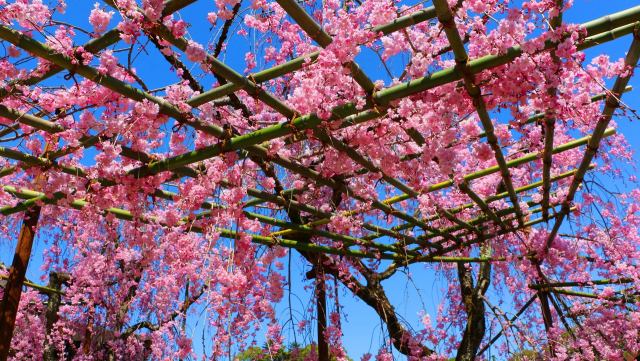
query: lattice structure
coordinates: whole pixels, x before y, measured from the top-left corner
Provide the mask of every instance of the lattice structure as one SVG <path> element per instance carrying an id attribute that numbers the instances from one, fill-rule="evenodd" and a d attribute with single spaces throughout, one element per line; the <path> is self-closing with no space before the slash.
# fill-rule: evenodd
<path id="1" fill-rule="evenodd" d="M 550 225 L 543 252 L 516 256 L 541 266 L 571 210 L 586 173 L 596 165 L 592 163 L 603 140 L 616 132 L 608 127 L 633 72 L 620 75 L 611 89 L 592 96 L 591 102 L 604 101 L 601 118 L 589 136 L 554 144 L 554 111 L 533 114 L 523 123 L 511 126 L 514 134 L 523 127 L 544 126 L 544 148 L 539 151 L 522 151 L 515 157 L 499 139 L 491 113 L 493 106 L 485 102 L 482 73 L 512 62 L 532 51 L 516 45 L 499 54 L 469 58 L 468 39 L 461 36 L 454 17 L 462 1 L 452 9 L 446 0 L 434 0 L 432 6 L 400 17 L 370 30 L 378 37 L 404 31 L 425 22 L 438 22 L 449 43 L 441 55 L 451 54 L 454 66 L 381 89 L 354 60 L 342 64 L 363 93 L 364 104 L 345 103 L 332 109 L 329 117 L 298 113 L 286 100 L 274 95 L 269 86 L 271 80 L 294 74 L 317 60 L 322 51 L 312 52 L 246 76 L 227 66 L 215 53 L 207 54 L 202 62 L 221 84 L 195 94 L 179 105 L 69 56 L 7 25 L 0 25 L 0 37 L 7 46 L 12 45 L 52 64 L 47 71 L 8 83 L 0 92 L 2 99 L 10 99 L 36 85 L 63 72 L 87 80 L 141 104 L 156 104 L 159 114 L 174 120 L 177 126 L 218 139 L 208 145 L 164 158 L 135 149 L 133 145 L 120 143 L 120 157 L 135 165 L 126 174 L 152 197 L 170 202 L 181 196 L 163 185 L 151 192 L 142 185 L 144 179 L 165 175 L 165 184 L 179 184 L 187 179 L 200 177 L 208 171 L 205 161 L 231 154 L 259 165 L 263 176 L 276 178 L 287 173 L 333 192 L 343 203 L 360 205 L 354 209 L 321 209 L 296 196 L 306 190 L 248 187 L 242 211 L 246 218 L 260 222 L 269 232 L 249 232 L 252 242 L 269 247 L 280 246 L 298 250 L 314 267 L 314 271 L 335 275 L 337 270 L 325 266 L 328 255 L 379 260 L 389 267 L 377 274 L 378 282 L 389 277 L 399 268 L 416 263 L 480 263 L 480 275 L 485 264 L 514 260 L 504 255 L 493 256 L 485 245 L 498 236 L 528 234 L 535 225 Z M 477 140 L 489 145 L 495 165 L 463 175 L 451 175 L 424 186 L 391 175 L 364 150 L 353 147 L 341 132 L 362 125 L 375 126 L 377 119 L 398 108 L 401 100 L 451 83 L 465 89 L 483 129 Z M 68 109 L 51 114 L 44 110 L 26 111 L 0 104 L 0 116 L 14 122 L 0 132 L 2 137 L 15 133 L 47 139 L 47 148 L 40 154 L 30 154 L 12 146 L 0 147 L 0 155 L 12 163 L 0 171 L 3 178 L 40 168 L 31 188 L 5 184 L 2 189 L 21 201 L 0 208 L 2 215 L 25 214 L 14 261 L 4 289 L 0 359 L 6 359 L 22 287 L 31 285 L 46 293 L 59 294 L 56 290 L 24 281 L 41 207 L 56 206 L 80 210 L 91 205 L 90 197 L 74 198 L 63 192 L 44 192 L 48 171 L 71 175 L 103 189 L 119 184 L 116 180 L 61 161 L 82 148 L 89 149 L 106 142 L 118 143 L 117 136 L 87 133 L 74 145 L 56 136 L 69 130 L 59 121 Z M 633 38 L 624 63 L 635 68 L 640 54 L 640 6 L 582 24 L 587 34 L 575 42 L 580 51 L 628 35 Z M 104 217 L 169 227 L 180 226 L 194 233 L 218 232 L 222 238 L 237 239 L 248 232 L 206 224 L 206 217 L 227 206 L 209 199 L 174 224 L 117 205 L 98 205 Z M 250 112 L 237 96 L 242 91 L 287 121 L 247 131 L 202 120 L 202 105 L 231 104 L 242 112 Z M 305 162 L 303 157 L 284 156 L 270 150 L 276 140 L 287 147 L 308 142 L 347 156 L 360 169 L 349 175 L 327 176 Z M 277 0 L 279 7 L 321 48 L 329 47 L 334 39 L 296 0 Z M 398 351 L 409 354 L 409 345 L 403 341 L 406 331 L 394 316 L 392 310 L 369 296 L 378 290 L 369 284 L 361 297 L 382 316 Z M 189 53 L 190 41 L 159 21 L 148 19 L 145 36 L 155 40 L 157 46 Z M 553 327 L 552 307 L 561 313 L 552 296 L 562 294 L 580 296 L 579 292 L 565 289 L 569 284 L 535 284 L 546 328 Z M 455 192 L 466 195 L 468 200 L 448 209 L 435 204 L 435 214 L 422 214 L 417 199 L 432 194 L 444 197 Z M 83 45 L 84 52 L 97 54 L 121 41 L 121 30 L 113 29 Z M 582 149 L 583 154 L 575 169 L 553 174 L 553 155 Z M 337 217 L 361 217 L 362 232 L 356 236 L 327 226 Z M 513 171 L 541 163 L 541 176 L 525 185 L 513 182 Z M 475 182 L 498 175 L 500 180 L 499 191 L 488 197 L 474 187 Z M 379 194 L 369 197 L 355 189 L 349 178 L 371 181 Z M 172 15 L 196 0 L 171 0 L 166 2 L 161 15 Z M 406 127 L 406 136 L 419 148 L 430 142 L 418 129 Z M 536 52 L 549 51 L 558 63 L 557 45 L 566 39 L 548 39 Z M 482 340 L 473 340 L 473 331 L 464 337 L 473 359 Z M 562 26 L 561 12 L 548 21 L 552 29 Z M 425 158 L 421 151 L 402 159 L 408 163 Z M 329 359 L 323 349 L 323 336 L 319 336 L 320 360 Z M 557 202 L 555 182 L 567 187 Z M 500 337 L 500 333 L 484 344 L 480 354 Z M 376 217 L 385 216 L 392 226 L 384 226 Z M 476 249 L 478 255 L 462 255 L 461 251 Z M 222 180 L 219 184 L 233 188 L 232 180 Z M 517 316 L 535 301 L 534 296 Z M 320 335 L 326 325 L 319 321 Z M 149 16 L 141 8 L 139 16 Z M 425 347 L 424 356 L 433 352 Z M 472 330 L 474 315 L 469 315 Z"/>

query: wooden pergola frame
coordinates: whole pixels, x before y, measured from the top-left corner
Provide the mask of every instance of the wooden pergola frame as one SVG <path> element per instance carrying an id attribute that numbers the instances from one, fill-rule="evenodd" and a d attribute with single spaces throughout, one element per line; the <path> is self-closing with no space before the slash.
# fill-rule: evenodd
<path id="1" fill-rule="evenodd" d="M 553 112 L 532 115 L 528 123 L 543 123 L 546 129 L 544 150 L 508 160 L 499 143 L 475 75 L 481 72 L 510 62 L 522 54 L 520 46 L 511 47 L 502 54 L 470 59 L 455 24 L 454 15 L 446 0 L 433 0 L 434 6 L 398 18 L 392 22 L 372 29 L 374 33 L 386 35 L 425 21 L 437 20 L 443 27 L 456 62 L 456 66 L 377 91 L 373 82 L 354 61 L 343 64 L 366 93 L 367 102 L 363 109 L 349 102 L 332 110 L 330 121 L 339 121 L 344 128 L 371 121 L 384 115 L 394 101 L 452 82 L 460 82 L 471 98 L 484 129 L 483 135 L 493 152 L 498 165 L 463 176 L 462 184 L 449 179 L 422 189 L 415 189 L 387 174 L 358 151 L 329 133 L 321 126 L 322 120 L 315 114 L 301 115 L 263 87 L 263 83 L 303 68 L 306 59 L 314 59 L 319 55 L 317 51 L 244 77 L 209 53 L 204 61 L 221 85 L 194 96 L 185 103 L 194 108 L 244 90 L 289 121 L 243 134 L 203 122 L 195 112 L 185 112 L 169 102 L 99 71 L 94 67 L 83 65 L 8 26 L 0 25 L 0 39 L 54 64 L 46 73 L 19 80 L 0 90 L 0 99 L 12 96 L 20 85 L 35 85 L 65 70 L 81 76 L 129 99 L 157 104 L 160 112 L 180 124 L 220 139 L 218 143 L 161 160 L 121 144 L 121 156 L 141 162 L 140 166 L 128 172 L 131 177 L 142 178 L 162 172 L 172 172 L 172 179 L 199 176 L 200 162 L 232 151 L 263 165 L 264 173 L 279 167 L 362 202 L 370 202 L 372 208 L 400 222 L 398 226 L 387 228 L 369 223 L 362 225 L 369 233 L 361 238 L 318 229 L 336 215 L 296 201 L 294 189 L 273 194 L 257 189 L 249 189 L 244 213 L 247 217 L 279 229 L 268 236 L 251 235 L 253 242 L 268 246 L 280 246 L 296 249 L 315 265 L 317 272 L 332 272 L 323 268 L 323 255 L 334 254 L 358 258 L 373 258 L 391 260 L 394 267 L 420 262 L 491 263 L 509 260 L 487 254 L 477 257 L 458 257 L 450 254 L 485 239 L 485 229 L 492 225 L 497 227 L 496 234 L 518 233 L 538 223 L 554 221 L 546 245 L 547 250 L 551 247 L 563 222 L 571 210 L 574 198 L 603 139 L 615 133 L 608 125 L 627 87 L 631 73 L 619 77 L 611 89 L 591 100 L 605 102 L 602 118 L 591 135 L 553 147 Z M 37 186 L 46 182 L 46 176 L 40 176 L 32 189 L 20 189 L 7 185 L 2 188 L 23 201 L 0 209 L 5 216 L 21 212 L 25 214 L 13 262 L 6 282 L 0 321 L 0 361 L 7 357 L 22 287 L 26 285 L 25 276 L 41 207 L 54 205 L 67 196 L 60 192 L 48 197 Z M 370 172 L 380 175 L 381 180 L 398 190 L 401 194 L 382 200 L 365 198 L 352 191 L 346 183 L 329 178 L 291 159 L 268 153 L 267 143 L 280 137 L 290 143 L 305 140 L 304 130 L 310 130 L 319 141 L 346 155 L 362 168 L 361 173 Z M 586 49 L 626 35 L 634 35 L 625 61 L 628 66 L 635 67 L 640 55 L 640 6 L 582 24 L 588 35 L 578 45 L 578 49 Z M 455 186 L 473 201 L 454 209 L 440 209 L 437 214 L 422 217 L 406 213 L 394 207 L 396 203 Z M 89 178 L 84 170 L 58 163 L 58 159 L 77 149 L 64 149 L 36 156 L 0 146 L 0 156 L 16 161 L 15 166 L 0 170 L 0 176 L 6 176 L 25 168 L 54 169 L 77 177 Z M 0 136 L 16 131 L 23 125 L 54 135 L 65 130 L 61 125 L 46 119 L 46 113 L 26 113 L 0 105 L 0 116 L 13 120 L 16 124 L 1 132 Z M 332 42 L 331 36 L 294 0 L 276 0 L 279 4 L 310 38 L 323 48 Z M 542 180 L 521 187 L 514 187 L 510 169 L 540 159 L 543 163 Z M 552 155 L 580 147 L 586 147 L 578 168 L 562 174 L 551 175 Z M 471 181 L 496 173 L 500 175 L 506 191 L 484 199 L 471 189 Z M 188 39 L 175 37 L 165 25 L 158 23 L 145 29 L 147 35 L 162 39 L 181 51 L 187 51 Z M 538 293 L 546 326 L 551 327 L 549 298 L 552 292 L 572 292 L 558 289 L 569 284 L 532 285 Z M 120 32 L 114 29 L 84 45 L 85 51 L 97 53 L 120 41 Z M 558 204 L 550 203 L 552 183 L 570 177 L 572 181 L 564 201 Z M 542 201 L 526 213 L 519 207 L 520 194 L 541 187 Z M 115 205 L 103 211 L 123 220 L 157 223 L 152 217 L 139 217 Z M 264 216 L 252 208 L 266 202 L 284 211 L 289 219 Z M 162 16 L 169 15 L 195 2 L 195 0 L 168 0 Z M 81 146 L 87 148 L 108 139 L 100 134 L 79 139 Z M 479 210 L 481 217 L 465 221 L 456 217 L 457 213 L 472 208 Z M 192 232 L 202 232 L 197 218 L 187 217 L 181 221 Z M 341 248 L 313 243 L 312 236 L 341 242 Z M 153 196 L 172 201 L 177 194 L 158 188 Z M 500 209 L 491 208 L 491 202 L 507 198 L 512 208 Z M 419 145 L 426 141 L 416 129 L 408 129 L 407 134 Z M 442 228 L 432 227 L 431 221 L 446 218 L 452 225 Z M 234 239 L 239 236 L 236 231 L 219 228 L 220 236 Z M 203 216 L 220 205 L 205 201 L 201 208 Z M 68 205 L 79 210 L 89 203 L 84 199 L 76 199 Z M 302 212 L 311 214 L 313 221 L 303 223 L 296 215 Z M 554 58 L 556 42 L 546 41 L 543 51 L 551 51 Z M 116 184 L 108 179 L 93 179 L 105 188 Z M 552 27 L 558 27 L 563 20 L 559 16 L 551 20 Z M 321 347 L 320 360 L 328 360 L 328 351 Z M 420 229 L 418 237 L 403 232 L 409 229 Z M 402 353 L 406 347 L 401 340 L 394 344 Z M 470 336 L 464 339 L 471 344 L 481 342 Z M 376 240 L 383 236 L 395 241 L 384 243 Z M 390 332 L 396 320 L 386 319 Z M 319 319 L 319 345 L 322 337 L 322 323 Z M 541 261 L 531 255 L 522 255 L 536 262 Z M 539 218 L 530 219 L 536 213 L 542 214 Z M 351 216 L 358 211 L 342 212 Z M 453 240 L 456 246 L 447 246 Z M 111 0 L 104 1 L 115 7 Z M 498 335 L 482 351 L 497 339 Z"/>

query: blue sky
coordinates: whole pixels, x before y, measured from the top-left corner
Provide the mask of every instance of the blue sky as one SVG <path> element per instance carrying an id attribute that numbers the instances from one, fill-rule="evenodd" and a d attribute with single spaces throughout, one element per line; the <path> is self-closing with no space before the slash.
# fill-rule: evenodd
<path id="1" fill-rule="evenodd" d="M 419 328 L 419 312 L 424 309 L 434 317 L 436 313 L 435 306 L 440 303 L 445 285 L 442 281 L 434 278 L 433 273 L 423 266 L 418 265 L 410 267 L 411 281 L 404 275 L 395 276 L 383 283 L 385 289 L 401 318 L 405 320 L 411 325 Z M 345 292 L 340 292 L 340 298 L 346 317 L 342 322 L 344 335 L 343 342 L 350 355 L 355 359 L 367 352 L 375 353 L 384 339 L 385 332 L 373 310 Z M 637 0 L 619 0 L 606 2 L 594 0 L 574 0 L 574 6 L 564 16 L 565 22 L 579 23 L 634 6 L 638 4 Z M 204 21 L 205 14 L 213 8 L 212 1 L 200 1 L 180 12 L 184 20 L 197 19 L 190 29 L 190 33 L 198 42 L 204 43 L 217 37 L 217 29 L 211 29 Z M 157 56 L 146 56 L 137 68 L 138 73 L 147 83 L 150 88 L 157 88 L 171 83 L 176 79 L 169 71 L 167 63 Z M 310 292 L 304 289 L 304 275 L 308 268 L 298 255 L 294 253 L 292 265 L 292 301 L 295 315 L 303 314 L 312 304 Z M 241 73 L 245 70 L 244 53 L 260 42 L 258 38 L 245 38 L 232 34 L 233 48 L 228 51 L 222 60 Z M 87 16 L 93 5 L 93 1 L 69 0 L 66 14 L 60 18 L 89 29 Z M 606 52 L 613 58 L 624 56 L 630 42 L 630 36 L 622 38 L 594 48 L 587 50 L 588 58 Z M 365 53 L 357 58 L 360 65 L 372 79 L 388 79 L 380 61 L 370 53 Z M 633 149 L 640 149 L 640 135 L 638 121 L 618 117 L 619 131 L 625 134 Z M 41 255 L 46 243 L 40 236 L 36 241 L 36 246 L 28 274 L 30 279 L 38 279 L 40 275 Z M 640 86 L 640 77 L 634 77 L 630 83 L 635 89 L 623 96 L 623 100 L 629 107 L 637 109 L 640 104 L 638 93 Z M 14 240 L 0 240 L 0 260 L 7 265 L 11 262 Z M 284 301 L 278 308 L 282 320 L 288 319 L 287 293 Z M 309 334 L 295 336 L 299 342 L 310 342 L 316 337 L 313 332 Z M 283 330 L 288 341 L 292 342 L 294 338 L 292 329 L 287 327 Z M 204 78 L 203 84 L 208 90 L 213 84 L 213 78 Z M 198 339 L 198 327 L 194 324 L 194 339 Z M 61 75 L 50 81 L 59 84 Z M 634 155 L 637 162 L 639 155 Z"/>

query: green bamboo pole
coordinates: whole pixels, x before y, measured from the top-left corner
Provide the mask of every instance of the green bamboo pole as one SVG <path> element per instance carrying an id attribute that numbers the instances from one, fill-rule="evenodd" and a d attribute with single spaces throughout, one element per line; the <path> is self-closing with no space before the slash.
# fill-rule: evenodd
<path id="1" fill-rule="evenodd" d="M 279 77 L 300 69 L 309 60 L 314 61 L 318 56 L 320 51 L 315 51 L 295 58 L 289 61 L 261 71 L 252 74 L 247 77 L 258 83 L 262 83 Z M 385 35 L 431 19 L 435 17 L 435 9 L 430 7 L 398 18 L 387 24 L 374 27 L 370 30 L 377 34 Z M 234 92 L 242 88 L 234 83 L 228 83 L 197 95 L 186 101 L 191 106 L 196 107 Z"/>
<path id="2" fill-rule="evenodd" d="M 620 98 L 633 73 L 634 72 L 630 71 L 623 76 L 618 77 L 607 97 L 601 118 L 596 125 L 592 136 L 587 145 L 585 153 L 567 193 L 565 201 L 562 204 L 562 209 L 556 216 L 554 225 L 545 243 L 545 252 L 547 252 L 552 245 L 562 224 L 565 217 L 569 214 L 571 205 L 586 172 L 599 147 L 601 141 L 605 136 L 607 127 L 613 116 L 614 112 L 620 105 Z M 625 65 L 631 69 L 635 68 L 640 57 L 640 32 L 636 28 L 633 40 L 625 59 Z"/>
<path id="3" fill-rule="evenodd" d="M 542 218 L 547 220 L 549 216 L 549 210 L 548 212 L 551 185 L 549 181 L 552 163 L 552 151 L 554 139 L 556 117 L 555 116 L 555 110 L 557 103 L 557 88 L 554 86 L 547 90 L 547 95 L 551 98 L 551 103 L 545 112 L 543 127 L 544 133 L 543 165 L 542 174 L 543 181 L 542 192 Z M 539 298 L 542 308 L 543 317 L 551 326 L 553 321 L 548 310 L 548 298 L 552 299 L 545 291 L 539 292 Z M 556 0 L 555 3 L 559 15 L 552 17 L 548 24 L 552 32 L 562 24 L 562 16 L 563 0 Z M 550 56 L 556 69 L 553 73 L 558 73 L 561 68 L 562 63 L 556 53 L 558 48 L 557 45 L 550 50 Z"/>
<path id="4" fill-rule="evenodd" d="M 480 235 L 481 232 L 476 228 L 468 222 L 463 220 L 463 219 L 456 217 L 454 214 L 443 208 L 440 208 L 438 211 L 442 216 L 451 222 L 455 224 L 456 224 L 463 229 L 465 229 L 471 233 L 475 233 L 479 235 Z"/>
<path id="5" fill-rule="evenodd" d="M 24 79 L 20 79 L 9 82 L 6 86 L 0 89 L 0 99 L 3 99 L 12 93 L 12 91 L 15 87 L 23 85 L 28 86 L 34 85 L 43 81 L 66 69 L 57 65 L 52 65 L 44 74 L 38 75 L 34 75 Z M 95 54 L 120 41 L 120 36 L 121 32 L 117 29 L 112 29 L 99 37 L 92 39 L 83 45 L 83 49 L 88 52 Z M 164 7 L 162 13 L 162 17 L 170 15 L 197 1 L 195 0 L 169 0 L 164 2 Z M 4 135 L 0 133 L 0 137 Z"/>
<path id="6" fill-rule="evenodd" d="M 614 302 L 620 302 L 633 303 L 637 302 L 639 298 L 636 296 L 626 296 L 624 295 L 620 297 L 614 297 L 616 296 L 608 297 L 603 297 L 599 295 L 576 291 L 555 288 L 550 291 L 553 293 L 585 298 L 596 299 L 604 300 Z"/>
<path id="7" fill-rule="evenodd" d="M 49 134 L 55 134 L 66 130 L 59 125 L 47 120 L 0 105 L 0 115 L 7 118 L 49 133 Z M 49 159 L 39 158 L 31 156 L 15 151 L 7 150 L 4 148 L 0 148 L 0 155 L 32 165 L 36 165 L 48 167 L 54 165 L 51 160 L 67 153 L 62 151 L 56 152 L 52 152 Z M 153 161 L 151 156 L 142 152 L 136 151 L 126 146 L 121 145 L 122 149 L 121 155 L 133 160 L 137 160 L 146 163 Z M 198 173 L 192 169 L 187 167 L 183 167 L 175 170 L 180 175 L 194 178 L 198 177 Z M 86 177 L 85 172 L 81 169 L 70 167 L 61 167 L 62 171 L 68 174 Z M 101 140 L 99 136 L 84 137 L 81 141 L 85 146 L 92 145 Z M 172 200 L 178 195 L 166 191 L 158 190 L 155 195 L 165 199 Z M 262 193 L 255 189 L 251 188 L 247 190 L 251 196 L 259 197 L 260 201 L 265 201 Z M 114 183 L 102 179 L 98 181 L 105 185 L 113 185 Z M 5 169 L 2 174 L 12 172 L 12 169 Z"/>
<path id="8" fill-rule="evenodd" d="M 587 144 L 591 138 L 591 136 L 587 136 L 565 143 L 554 148 L 553 154 L 556 154 Z M 497 165 L 464 175 L 462 181 L 469 182 L 497 172 L 501 169 Z M 507 166 L 510 168 L 524 164 L 537 159 L 541 156 L 541 152 L 532 152 L 518 158 L 506 162 Z M 455 183 L 453 180 L 449 179 L 426 187 L 422 192 L 432 192 L 450 187 Z M 401 195 L 383 200 L 383 203 L 390 204 L 396 203 L 408 199 L 407 195 Z M 607 137 L 615 134 L 615 129 L 609 128 L 604 132 L 603 136 Z"/>
<path id="9" fill-rule="evenodd" d="M 322 47 L 325 48 L 331 44 L 333 40 L 330 35 L 326 33 L 322 27 L 294 0 L 277 0 L 277 2 L 295 21 L 305 32 L 308 35 Z M 371 94 L 375 89 L 375 85 L 371 80 L 354 61 L 349 61 L 344 65 L 348 66 L 355 81 L 364 89 L 367 94 Z"/>
<path id="10" fill-rule="evenodd" d="M 467 182 L 464 182 L 459 185 L 460 190 L 464 192 L 475 204 L 499 226 L 506 230 L 508 228 L 506 224 L 496 214 L 481 197 L 474 192 L 469 186 Z M 516 208 L 516 214 L 518 209 Z"/>
<path id="11" fill-rule="evenodd" d="M 543 180 L 542 195 L 542 217 L 548 220 L 548 213 L 549 197 L 551 185 L 550 180 L 550 175 L 552 163 L 552 152 L 554 137 L 556 116 L 555 118 L 555 107 L 557 103 L 557 88 L 554 85 L 547 90 L 547 93 L 552 100 L 552 104 L 547 109 L 544 119 L 544 138 L 543 167 L 542 176 Z M 562 22 L 562 11 L 560 10 L 557 15 L 553 17 L 549 22 L 550 30 L 554 30 L 561 26 Z M 557 70 L 561 69 L 561 61 L 557 54 L 557 46 L 551 49 L 550 54 L 553 63 Z M 556 9 L 563 9 L 563 0 L 556 0 Z"/>
<path id="12" fill-rule="evenodd" d="M 166 170 L 196 162 L 227 152 L 243 148 L 295 133 L 301 130 L 313 128 L 319 125 L 323 121 L 314 114 L 308 114 L 283 123 L 267 127 L 245 134 L 233 137 L 223 144 L 217 144 L 160 161 L 143 170 L 150 173 Z M 373 94 L 374 104 L 385 105 L 394 100 L 436 87 L 447 83 L 461 79 L 461 73 L 454 67 L 434 73 L 427 77 L 420 78 L 385 89 L 379 91 Z M 387 113 L 376 109 L 360 111 L 356 105 L 351 103 L 333 108 L 331 120 L 338 120 L 354 115 L 356 116 L 344 120 L 348 126 L 376 118 Z M 474 74 L 490 68 L 506 64 L 520 55 L 522 51 L 518 45 L 507 50 L 505 54 L 485 56 L 468 62 L 469 73 Z M 624 21 L 635 21 L 640 20 L 640 6 L 608 16 L 616 21 L 608 22 L 612 24 L 618 24 Z M 605 32 L 607 28 L 596 21 L 595 28 L 586 27 L 587 32 L 591 35 L 599 35 L 599 31 Z M 544 49 L 549 49 L 556 43 L 548 42 Z M 625 32 L 630 33 L 633 28 L 625 28 Z M 589 46 L 593 46 L 597 44 L 590 41 Z M 624 34 L 616 33 L 617 37 Z"/>
<path id="13" fill-rule="evenodd" d="M 64 292 L 60 290 L 40 285 L 27 280 L 23 281 L 23 285 L 27 287 L 32 288 L 42 293 L 49 294 L 55 293 L 59 294 L 64 295 Z M 9 276 L 1 274 L 0 275 L 0 279 L 2 279 L 7 280 Z"/>
<path id="14" fill-rule="evenodd" d="M 446 35 L 453 51 L 458 71 L 462 73 L 462 77 L 467 93 L 471 97 L 478 116 L 485 130 L 487 142 L 492 149 L 499 168 L 503 183 L 509 195 L 509 199 L 515 208 L 519 224 L 523 225 L 524 221 L 518 198 L 514 190 L 514 187 L 509 168 L 495 133 L 493 123 L 487 109 L 481 90 L 476 83 L 474 73 L 470 72 L 469 59 L 462 39 L 460 36 L 447 0 L 434 0 L 433 3 L 436 9 L 437 16 L 444 29 Z"/>
<path id="15" fill-rule="evenodd" d="M 338 241 L 343 242 L 349 246 L 357 245 L 375 248 L 381 251 L 388 251 L 397 252 L 398 248 L 389 245 L 368 241 L 361 238 L 344 235 L 293 223 L 261 214 L 244 210 L 243 212 L 248 218 L 260 221 L 262 223 L 280 227 L 281 229 L 310 234 L 317 237 L 323 237 Z M 211 203 L 212 202 L 205 202 L 202 206 L 203 209 L 208 209 L 223 208 L 223 206 Z M 204 211 L 196 215 L 193 220 L 197 220 L 205 218 L 211 214 L 211 211 Z M 275 232 L 270 234 L 270 236 L 276 235 L 282 235 L 282 233 Z"/>
<path id="16" fill-rule="evenodd" d="M 350 256 L 361 258 L 374 258 L 379 257 L 383 259 L 396 259 L 404 257 L 387 253 L 376 253 L 347 249 L 339 249 L 321 245 L 280 238 L 255 235 L 250 235 L 254 243 L 270 246 L 280 246 L 305 251 Z M 11 186 L 3 186 L 4 190 L 13 194 L 18 194 L 22 197 L 27 197 L 31 198 L 27 202 L 34 203 L 39 202 L 57 205 L 57 200 L 65 196 L 60 193 L 52 198 L 47 197 L 44 193 L 21 189 L 17 189 Z M 145 223 L 159 223 L 152 217 L 136 217 L 129 211 L 114 207 L 104 210 L 104 212 L 113 215 L 120 220 L 131 221 L 135 220 Z M 215 232 L 220 232 L 221 237 L 232 239 L 236 239 L 240 237 L 240 233 L 224 228 L 215 228 Z M 82 209 L 90 203 L 80 198 L 69 203 L 70 207 L 78 210 Z M 205 231 L 196 225 L 190 224 L 187 228 L 188 232 L 202 233 Z M 0 214 L 4 214 L 4 210 L 12 207 L 1 207 Z M 182 224 L 187 224 L 184 220 Z"/>

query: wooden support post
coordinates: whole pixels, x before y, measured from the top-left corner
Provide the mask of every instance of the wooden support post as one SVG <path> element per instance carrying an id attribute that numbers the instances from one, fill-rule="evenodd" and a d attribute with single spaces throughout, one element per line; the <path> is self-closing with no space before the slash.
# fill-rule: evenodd
<path id="1" fill-rule="evenodd" d="M 6 361 L 9 354 L 16 318 L 29 260 L 31 255 L 33 243 L 37 229 L 37 225 L 39 220 L 41 209 L 40 205 L 35 205 L 25 210 L 16 248 L 0 307 L 0 361 Z M 46 175 L 42 173 L 37 175 L 34 182 L 37 191 L 41 189 L 46 181 Z M 52 141 L 45 143 L 44 150 L 46 156 L 51 149 L 52 145 L 56 143 L 55 136 Z M 59 114 L 60 110 L 56 110 L 56 114 Z"/>
<path id="2" fill-rule="evenodd" d="M 31 254 L 32 246 L 36 231 L 40 213 L 40 206 L 34 206 L 25 212 L 23 222 L 20 231 L 17 245 L 4 292 L 0 309 L 0 361 L 6 361 L 8 357 L 17 313 L 28 264 Z"/>

